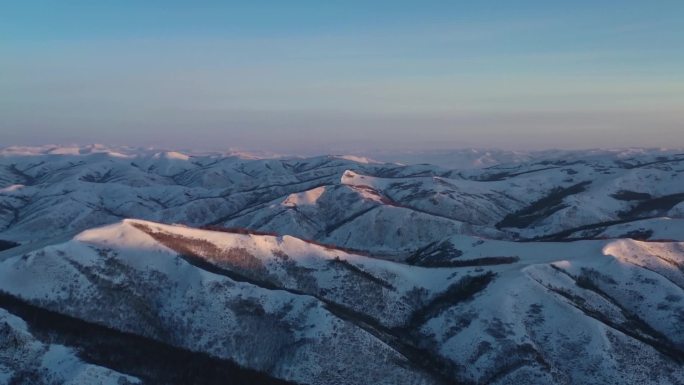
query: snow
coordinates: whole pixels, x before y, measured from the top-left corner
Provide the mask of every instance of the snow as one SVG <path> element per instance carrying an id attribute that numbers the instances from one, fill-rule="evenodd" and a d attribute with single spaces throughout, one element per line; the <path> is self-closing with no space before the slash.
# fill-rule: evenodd
<path id="1" fill-rule="evenodd" d="M 119 373 L 109 369 L 86 363 L 79 358 L 74 350 L 65 346 L 56 344 L 45 344 L 37 340 L 32 334 L 24 321 L 0 308 L 0 327 L 4 328 L 5 335 L 0 338 L 1 343 L 5 337 L 12 343 L 7 344 L 12 347 L 11 357 L 4 356 L 5 352 L 0 349 L 0 383 L 8 383 L 15 373 L 26 376 L 30 373 L 35 373 L 30 378 L 38 380 L 42 383 L 54 383 L 74 385 L 80 384 L 111 385 L 121 384 L 124 379 L 133 384 L 141 383 L 141 381 L 133 377 Z"/>
<path id="2" fill-rule="evenodd" d="M 20 184 L 15 184 L 2 188 L 0 188 L 0 193 L 9 193 L 18 191 L 25 187 L 24 185 Z"/>
<path id="3" fill-rule="evenodd" d="M 315 205 L 318 199 L 324 194 L 326 190 L 325 186 L 321 186 L 311 190 L 306 191 L 301 193 L 291 194 L 282 202 L 282 205 L 290 207 L 303 206 L 310 206 Z"/>
<path id="4" fill-rule="evenodd" d="M 675 197 L 684 191 L 681 153 L 663 149 L 637 149 L 519 153 L 476 151 L 443 154 L 446 166 L 381 164 L 358 158 L 332 156 L 262 159 L 150 149 L 112 148 L 98 145 L 0 149 L 0 239 L 23 243 L 0 254 L 0 290 L 78 318 L 225 358 L 278 377 L 308 383 L 430 383 L 430 377 L 409 363 L 392 338 L 412 344 L 416 341 L 455 365 L 458 380 L 483 383 L 575 383 L 648 382 L 673 383 L 684 374 L 653 342 L 654 332 L 676 347 L 684 344 L 681 316 L 684 312 L 684 243 L 684 202 Z M 87 383 L 97 370 L 83 368 L 64 346 L 46 347 L 40 363 L 67 381 Z M 221 232 L 197 228 L 205 225 L 256 230 L 276 235 Z M 491 277 L 469 297 L 459 291 L 481 277 Z M 553 200 L 553 194 L 584 183 L 583 189 Z M 500 225 L 504 219 L 515 215 L 531 221 Z M 518 242 L 545 237 L 573 242 Z M 635 314 L 648 328 L 630 326 Z M 455 171 L 452 166 L 466 159 L 469 166 Z M 648 243 L 626 238 L 647 237 Z"/>
<path id="5" fill-rule="evenodd" d="M 174 160 L 187 161 L 191 158 L 189 156 L 179 152 L 173 151 L 166 151 L 168 152 L 159 153 L 154 155 L 153 157 L 159 159 L 165 159 Z"/>
<path id="6" fill-rule="evenodd" d="M 131 247 L 141 251 L 150 252 L 171 252 L 171 250 L 161 245 L 150 236 L 130 225 L 138 223 L 147 223 L 144 221 L 126 219 L 121 222 L 85 231 L 74 237 L 75 241 L 106 247 Z M 187 232 L 191 230 L 184 227 L 177 227 L 179 232 Z"/>
<path id="7" fill-rule="evenodd" d="M 54 145 L 32 146 L 13 146 L 0 148 L 0 156 L 6 157 L 29 156 L 33 157 L 47 155 L 70 156 L 79 156 L 97 154 L 104 154 L 111 157 L 120 158 L 131 158 L 130 149 L 122 147 L 110 147 L 98 144 L 84 146 L 76 145 Z"/>
<path id="8" fill-rule="evenodd" d="M 396 360 L 401 358 L 362 329 L 350 330 L 351 326 L 329 313 L 325 306 L 312 296 L 292 294 L 284 290 L 269 290 L 247 283 L 235 282 L 225 277 L 189 265 L 164 246 L 154 244 L 140 226 L 146 226 L 154 231 L 170 232 L 179 236 L 206 240 L 225 250 L 237 247 L 247 248 L 266 263 L 274 274 L 278 273 L 273 250 L 279 249 L 296 259 L 292 261 L 303 268 L 328 267 L 328 262 L 337 256 L 351 259 L 360 258 L 370 265 L 376 261 L 360 256 L 352 256 L 289 237 L 275 237 L 232 234 L 157 224 L 139 220 L 126 220 L 119 223 L 84 232 L 71 241 L 32 253 L 25 257 L 11 258 L 0 264 L 0 288 L 15 295 L 49 304 L 63 312 L 126 331 L 145 334 L 149 327 L 128 301 L 118 305 L 124 308 L 102 309 L 97 299 L 106 294 L 110 285 L 127 287 L 143 285 L 147 298 L 157 306 L 160 317 L 167 320 L 169 329 L 189 324 L 189 333 L 179 335 L 181 346 L 194 350 L 208 349 L 210 354 L 233 359 L 246 366 L 261 370 L 272 357 L 249 354 L 256 347 L 237 343 L 245 338 L 255 339 L 253 332 L 241 320 L 243 310 L 236 305 L 235 311 L 226 313 L 226 305 L 239 301 L 258 304 L 266 314 L 283 318 L 282 322 L 301 325 L 293 338 L 304 341 L 326 341 L 340 347 L 338 354 L 348 357 L 341 362 L 350 362 L 353 352 L 344 347 L 357 345 L 363 341 L 372 352 L 384 351 Z M 294 355 L 299 361 L 290 362 L 288 357 L 281 357 L 289 363 L 278 366 L 289 369 L 273 373 L 296 381 L 309 382 L 329 366 L 338 364 L 308 353 L 309 342 L 306 346 L 299 344 L 304 350 Z M 413 376 L 393 364 L 375 360 L 367 364 L 380 368 L 390 365 L 396 376 Z M 113 258 L 128 267 L 112 274 L 105 272 L 107 258 Z M 109 284 L 103 286 L 81 275 L 81 271 L 92 271 Z M 256 337 L 265 347 L 278 342 L 278 338 L 266 334 Z M 213 341 L 225 340 L 227 336 L 242 336 L 233 342 L 217 345 Z M 148 276 L 165 277 L 158 282 L 145 282 L 138 279 Z M 339 373 L 353 377 L 348 368 Z M 74 283 L 67 287 L 60 282 Z M 350 383 L 359 383 L 358 377 Z M 198 299 L 203 305 L 198 308 Z M 202 338 L 192 338 L 196 334 Z"/>
<path id="9" fill-rule="evenodd" d="M 621 310 L 598 294 L 578 287 L 572 277 L 598 270 L 615 283 L 601 288 L 618 303 L 639 315 L 655 329 L 677 342 L 684 342 L 684 335 L 673 326 L 679 307 L 656 307 L 684 294 L 675 283 L 684 279 L 673 261 L 684 264 L 684 244 L 601 240 L 566 243 L 518 243 L 461 235 L 452 236 L 449 241 L 463 253 L 456 259 L 463 261 L 492 256 L 516 256 L 518 262 L 484 267 L 427 268 L 388 261 L 313 244 L 294 237 L 227 233 L 128 219 L 112 225 L 85 231 L 69 242 L 0 263 L 0 289 L 29 298 L 41 299 L 74 313 L 131 332 L 144 333 L 145 327 L 141 319 L 119 323 L 105 314 L 94 312 L 97 303 L 90 300 L 92 293 L 105 290 L 75 274 L 72 263 L 91 270 L 103 266 L 102 251 L 139 273 L 121 272 L 101 276 L 115 285 L 131 285 L 136 276 L 159 274 L 171 281 L 146 294 L 153 301 L 162 301 L 161 314 L 191 316 L 191 325 L 201 331 L 201 338 L 181 342 L 182 346 L 232 358 L 250 367 L 261 368 L 262 362 L 236 346 L 226 350 L 211 348 L 211 340 L 240 332 L 238 319 L 219 310 L 231 297 L 258 301 L 265 314 L 280 314 L 288 307 L 286 319 L 298 324 L 296 338 L 309 341 L 313 338 L 341 348 L 350 342 L 333 337 L 342 324 L 289 273 L 292 268 L 314 279 L 317 287 L 326 291 L 325 299 L 362 312 L 390 327 L 400 326 L 414 310 L 404 299 L 410 291 L 421 287 L 431 299 L 460 279 L 490 271 L 496 275 L 493 281 L 471 301 L 462 302 L 428 320 L 419 330 L 438 339 L 441 354 L 457 362 L 470 361 L 475 353 L 480 355 L 461 375 L 474 381 L 486 381 L 488 372 L 511 343 L 536 346 L 554 368 L 574 381 L 588 381 L 589 368 L 597 365 L 602 368 L 602 378 L 616 378 L 615 365 L 623 359 L 614 339 L 630 344 L 635 343 L 579 310 L 552 290 L 564 290 L 584 299 L 582 305 L 619 322 L 626 322 Z M 195 268 L 177 258 L 176 253 L 154 238 L 155 233 L 172 235 L 181 242 L 204 241 L 223 251 L 244 250 L 259 261 L 265 270 L 254 270 L 233 260 L 206 255 L 207 261 L 248 276 L 268 277 L 286 290 L 306 291 L 299 296 L 284 290 L 267 290 Z M 380 292 L 384 311 L 368 305 L 365 301 L 378 299 L 377 295 L 349 297 L 345 281 L 359 276 L 351 270 L 336 268 L 335 261 L 345 261 L 361 271 L 383 280 L 395 288 Z M 285 378 L 306 382 L 320 373 L 323 363 L 306 354 L 304 362 L 287 364 L 288 370 L 273 372 Z M 65 377 L 82 378 L 70 371 L 72 361 L 62 358 L 61 349 L 55 348 L 43 359 L 47 367 L 60 367 Z M 640 346 L 639 358 L 646 365 L 661 364 L 664 371 L 682 372 L 672 365 L 658 361 L 658 353 L 648 346 Z M 75 282 L 74 288 L 80 293 L 78 301 L 64 308 L 66 297 L 58 283 Z M 541 367 L 530 365 L 524 370 L 553 382 L 553 377 Z M 365 331 L 357 330 L 356 337 L 387 347 Z M 634 284 L 640 293 L 647 289 L 651 296 L 645 299 L 633 296 Z M 484 342 L 495 348 L 490 352 L 476 353 Z M 134 309 L 118 309 L 117 313 L 135 317 Z M 574 347 L 564 345 L 564 340 L 584 342 Z M 571 351 L 579 358 L 572 361 L 563 360 Z M 645 379 L 629 369 L 636 383 Z M 283 264 L 283 254 L 292 265 Z M 199 309 L 195 305 L 199 299 L 203 305 Z"/>
<path id="10" fill-rule="evenodd" d="M 427 163 L 451 169 L 477 169 L 489 167 L 500 164 L 513 164 L 531 160 L 534 156 L 533 153 L 518 151 L 510 151 L 491 149 L 458 149 L 456 150 L 426 150 L 384 151 L 374 152 L 372 156 L 380 160 L 390 162 L 395 162 L 406 164 Z"/>
<path id="11" fill-rule="evenodd" d="M 616 161 L 637 164 L 655 162 L 662 156 L 677 156 L 674 151 L 638 150 L 539 153 L 529 162 L 515 162 L 478 170 L 449 170 L 429 165 L 400 165 L 364 163 L 338 157 L 275 159 L 246 159 L 213 155 L 192 156 L 185 152 L 91 146 L 68 150 L 47 146 L 30 149 L 4 148 L 0 153 L 14 155 L 2 158 L 0 172 L 0 204 L 9 209 L 0 214 L 0 238 L 26 243 L 59 236 L 65 232 L 76 232 L 129 217 L 169 223 L 183 223 L 194 226 L 213 224 L 229 227 L 248 227 L 328 242 L 338 242 L 347 247 L 359 246 L 375 252 L 386 252 L 400 242 L 376 239 L 376 244 L 385 243 L 385 247 L 373 247 L 372 239 L 355 246 L 353 236 L 366 234 L 361 228 L 373 224 L 363 212 L 376 204 L 379 214 L 400 211 L 404 214 L 392 214 L 406 231 L 417 234 L 421 231 L 407 219 L 412 215 L 420 216 L 423 225 L 502 239 L 531 238 L 604 221 L 613 221 L 636 203 L 612 198 L 621 190 L 647 193 L 655 197 L 682 192 L 681 177 L 673 163 L 623 169 Z M 564 197 L 563 208 L 535 221 L 529 228 L 495 228 L 506 216 L 532 204 L 556 188 L 565 188 L 591 180 L 583 192 Z M 675 227 L 671 226 L 653 234 L 653 239 L 681 239 Z M 661 215 L 676 219 L 682 218 L 682 202 Z M 618 230 L 608 229 L 601 236 L 623 236 Z M 380 236 L 387 238 L 394 236 L 388 226 Z M 343 226 L 345 218 L 357 214 L 357 218 Z M 55 151 L 65 153 L 70 151 L 79 155 L 53 155 Z M 110 156 L 117 150 L 129 158 Z M 400 246 L 402 254 L 412 241 Z M 516 176 L 491 178 L 502 173 Z M 345 228 L 345 234 L 339 234 L 339 227 Z M 353 226 L 361 230 L 348 232 Z M 432 231 L 438 238 L 443 233 Z"/>
<path id="12" fill-rule="evenodd" d="M 368 157 L 351 155 L 340 155 L 336 157 L 338 158 L 351 161 L 358 163 L 364 164 L 377 163 L 381 163 Z"/>

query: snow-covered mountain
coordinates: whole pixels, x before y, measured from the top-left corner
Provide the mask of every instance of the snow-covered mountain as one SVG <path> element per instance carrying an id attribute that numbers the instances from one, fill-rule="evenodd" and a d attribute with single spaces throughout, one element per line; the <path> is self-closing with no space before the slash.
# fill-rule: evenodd
<path id="1" fill-rule="evenodd" d="M 85 384 L 113 385 L 136 384 L 141 383 L 139 379 L 121 374 L 106 368 L 86 363 L 78 357 L 74 350 L 63 345 L 42 343 L 31 333 L 27 325 L 22 319 L 9 313 L 5 309 L 0 309 L 0 383 L 12 383 L 68 384 L 72 385 Z"/>
<path id="2" fill-rule="evenodd" d="M 560 384 L 684 383 L 684 151 L 638 149 L 518 154 L 486 167 L 455 168 L 425 164 L 381 163 L 358 157 L 261 158 L 239 154 L 202 154 L 87 146 L 0 149 L 0 309 L 0 338 L 25 342 L 0 345 L 0 383 L 13 383 L 29 375 L 48 383 L 114 381 L 161 383 L 219 383 L 228 376 L 240 383 L 362 384 L 527 383 Z M 160 357 L 142 362 L 135 354 L 143 351 Z M 88 334 L 84 338 L 67 326 L 76 324 Z M 31 360 L 11 360 L 20 351 Z"/>

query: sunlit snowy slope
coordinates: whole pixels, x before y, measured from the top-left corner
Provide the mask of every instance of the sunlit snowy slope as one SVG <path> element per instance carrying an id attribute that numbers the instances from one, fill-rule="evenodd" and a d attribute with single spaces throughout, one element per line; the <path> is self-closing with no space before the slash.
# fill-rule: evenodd
<path id="1" fill-rule="evenodd" d="M 557 152 L 506 155 L 500 163 L 489 153 L 491 167 L 457 168 L 424 164 L 404 165 L 343 156 L 262 159 L 240 154 L 195 154 L 89 146 L 0 149 L 0 338 L 0 383 L 18 383 L 28 377 L 47 383 L 187 383 L 223 383 L 230 377 L 235 383 L 370 384 L 603 384 L 684 383 L 684 153 L 680 151 L 644 150 Z"/>

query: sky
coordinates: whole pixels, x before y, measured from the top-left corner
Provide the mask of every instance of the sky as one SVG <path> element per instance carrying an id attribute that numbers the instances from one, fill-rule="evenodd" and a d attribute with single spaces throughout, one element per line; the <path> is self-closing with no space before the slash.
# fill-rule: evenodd
<path id="1" fill-rule="evenodd" d="M 288 153 L 331 153 L 402 149 L 421 150 L 470 147 L 524 150 L 611 147 L 684 147 L 684 0 L 466 1 L 355 1 L 201 1 L 172 1 L 0 0 L 0 146 L 57 143 L 96 143 L 219 150 L 227 148 Z"/>

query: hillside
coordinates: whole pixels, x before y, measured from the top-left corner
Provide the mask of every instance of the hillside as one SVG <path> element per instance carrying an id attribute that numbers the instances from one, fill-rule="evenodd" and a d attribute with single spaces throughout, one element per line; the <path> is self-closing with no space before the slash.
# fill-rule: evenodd
<path id="1" fill-rule="evenodd" d="M 0 150 L 0 324 L 0 382 L 109 383 L 220 383 L 231 377 L 235 383 L 368 384 L 517 384 L 521 383 L 680 384 L 684 374 L 684 154 L 675 151 L 641 150 L 516 155 L 517 162 L 480 168 L 456 169 L 435 166 L 380 163 L 352 157 L 268 158 L 85 147 Z"/>

